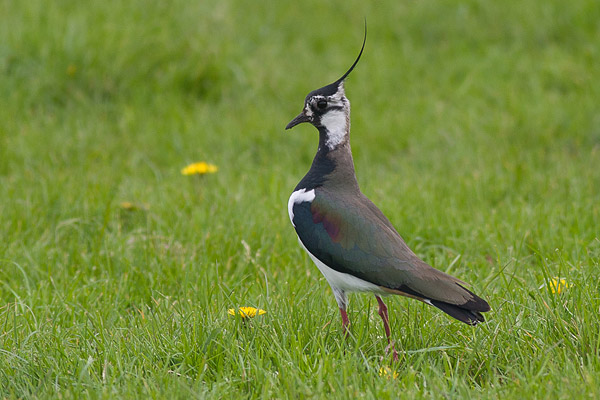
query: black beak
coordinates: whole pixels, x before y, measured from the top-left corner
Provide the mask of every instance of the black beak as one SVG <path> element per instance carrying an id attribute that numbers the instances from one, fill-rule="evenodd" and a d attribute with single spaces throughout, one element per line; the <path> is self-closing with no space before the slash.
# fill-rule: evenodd
<path id="1" fill-rule="evenodd" d="M 288 130 L 301 123 L 307 122 L 311 122 L 308 116 L 303 111 L 296 117 L 290 122 L 288 124 L 285 129 Z"/>

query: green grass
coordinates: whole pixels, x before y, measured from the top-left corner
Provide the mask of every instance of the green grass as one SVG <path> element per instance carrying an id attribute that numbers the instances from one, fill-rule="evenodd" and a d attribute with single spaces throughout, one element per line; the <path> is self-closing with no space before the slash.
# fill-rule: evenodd
<path id="1" fill-rule="evenodd" d="M 219 1 L 127 2 L 1 1 L 0 7 L 0 398 L 498 398 L 600 398 L 600 237 L 600 45 L 600 7 L 596 1 L 419 2 L 282 2 L 278 3 Z M 419 303 L 398 297 L 389 300 L 392 331 L 401 352 L 400 362 L 381 360 L 386 343 L 373 296 L 351 295 L 352 336 L 345 342 L 336 305 L 327 283 L 298 245 L 286 212 L 287 197 L 309 167 L 318 139 L 309 125 L 284 133 L 284 125 L 300 111 L 305 94 L 340 77 L 360 49 L 364 16 L 370 28 L 365 54 L 346 84 L 353 107 L 352 140 L 358 178 L 364 192 L 383 210 L 415 251 L 426 261 L 467 281 L 493 305 L 485 323 L 473 329 Z M 198 179 L 182 176 L 179 169 L 199 159 L 217 164 L 220 172 Z M 268 313 L 247 323 L 227 315 L 227 308 L 243 305 L 262 307 Z M 559 296 L 539 287 L 555 276 L 565 277 L 571 286 Z M 396 380 L 378 376 L 383 365 L 398 372 Z M 120 208 L 124 200 L 149 207 L 132 211 Z"/>

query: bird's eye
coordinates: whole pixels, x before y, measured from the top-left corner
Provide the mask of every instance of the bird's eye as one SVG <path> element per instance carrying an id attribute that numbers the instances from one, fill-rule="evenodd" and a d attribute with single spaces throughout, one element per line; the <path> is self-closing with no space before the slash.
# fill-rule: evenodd
<path id="1" fill-rule="evenodd" d="M 317 103 L 317 107 L 320 109 L 325 109 L 327 106 L 327 101 L 325 100 L 319 100 Z"/>

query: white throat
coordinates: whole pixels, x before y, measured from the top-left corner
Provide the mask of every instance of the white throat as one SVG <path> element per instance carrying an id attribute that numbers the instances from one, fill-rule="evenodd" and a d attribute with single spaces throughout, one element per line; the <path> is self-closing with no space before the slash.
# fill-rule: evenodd
<path id="1" fill-rule="evenodd" d="M 342 143 L 347 138 L 349 127 L 349 119 L 345 110 L 331 110 L 322 116 L 320 122 L 323 127 L 327 130 L 327 138 L 325 143 L 328 148 L 332 150 Z"/>

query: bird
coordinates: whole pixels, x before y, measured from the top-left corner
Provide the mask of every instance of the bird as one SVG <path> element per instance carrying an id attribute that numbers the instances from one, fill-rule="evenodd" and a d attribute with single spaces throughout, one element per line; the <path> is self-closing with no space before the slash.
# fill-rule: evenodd
<path id="1" fill-rule="evenodd" d="M 365 21 L 363 44 L 357 58 L 348 70 L 335 82 L 310 92 L 305 98 L 302 112 L 287 124 L 286 131 L 302 123 L 311 123 L 319 132 L 318 148 L 309 170 L 295 188 L 288 201 L 288 214 L 301 246 L 308 254 L 328 282 L 334 294 L 341 316 L 343 330 L 347 337 L 350 323 L 347 315 L 348 293 L 357 292 L 372 292 L 375 296 L 379 307 L 378 312 L 383 322 L 388 344 L 386 352 L 392 347 L 395 360 L 397 356 L 391 336 L 387 306 L 381 297 L 392 295 L 399 295 L 418 300 L 440 310 L 463 323 L 474 325 L 485 321 L 482 313 L 491 310 L 488 302 L 465 287 L 466 283 L 446 273 L 434 268 L 421 259 L 411 250 L 386 216 L 360 190 L 356 176 L 350 143 L 350 103 L 345 93 L 345 81 L 358 63 L 365 48 L 367 33 Z"/>

